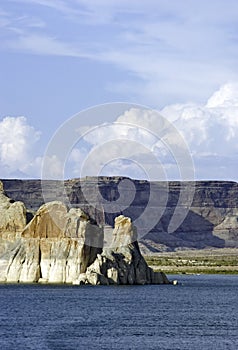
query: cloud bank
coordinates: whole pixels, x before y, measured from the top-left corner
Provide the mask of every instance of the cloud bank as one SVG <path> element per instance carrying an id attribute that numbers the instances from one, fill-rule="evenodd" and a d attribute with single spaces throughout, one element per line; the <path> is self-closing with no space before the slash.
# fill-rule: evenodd
<path id="1" fill-rule="evenodd" d="M 159 128 L 163 129 L 163 125 L 159 125 L 158 113 L 152 110 L 147 110 L 132 108 L 123 114 L 112 124 L 103 124 L 87 133 L 82 140 L 87 143 L 87 148 L 76 147 L 72 152 L 69 163 L 75 176 L 79 176 L 82 166 L 86 160 L 88 175 L 98 175 L 99 168 L 102 175 L 119 174 L 142 178 L 147 176 L 148 163 L 151 169 L 155 166 L 155 160 L 148 159 L 148 150 L 153 153 L 157 160 L 161 165 L 161 170 L 153 175 L 156 179 L 181 179 L 178 170 L 178 159 L 167 147 L 165 140 L 168 135 L 162 136 L 159 141 L 151 131 Z M 195 179 L 220 179 L 237 180 L 238 148 L 238 83 L 229 83 L 224 85 L 209 98 L 203 106 L 195 103 L 168 105 L 159 112 L 174 125 L 187 144 L 194 163 Z M 172 136 L 169 143 L 179 147 L 178 138 Z M 107 161 L 104 157 L 107 152 Z M 88 161 L 90 151 L 90 161 Z"/>
<path id="2" fill-rule="evenodd" d="M 87 132 L 79 137 L 80 141 L 73 149 L 69 156 L 65 165 L 65 177 L 75 177 L 80 176 L 82 167 L 87 163 L 87 172 L 82 175 L 99 175 L 98 171 L 105 175 L 121 175 L 136 178 L 146 178 L 148 171 L 157 179 L 174 179 L 179 178 L 176 160 L 164 142 L 167 138 L 176 147 L 178 139 L 173 139 L 166 131 L 158 118 L 158 113 L 152 110 L 129 108 L 111 124 L 106 123 L 98 125 L 93 128 L 85 128 L 86 122 L 81 129 Z M 238 163 L 238 83 L 229 83 L 224 85 L 217 91 L 203 104 L 194 103 L 169 105 L 159 111 L 161 115 L 171 122 L 186 142 L 194 163 L 196 179 L 225 179 L 237 181 Z M 4 117 L 0 123 L 0 155 L 1 177 L 40 177 L 43 155 L 37 155 L 37 144 L 40 138 L 40 132 L 30 125 L 25 117 Z M 60 173 L 60 160 L 55 156 L 47 160 L 49 164 L 49 178 L 56 178 Z M 165 130 L 159 140 L 151 130 Z"/>

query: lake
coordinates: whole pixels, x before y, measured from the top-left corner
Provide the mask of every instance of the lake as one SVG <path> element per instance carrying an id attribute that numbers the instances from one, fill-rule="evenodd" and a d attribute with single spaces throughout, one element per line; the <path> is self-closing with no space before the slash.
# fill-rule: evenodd
<path id="1" fill-rule="evenodd" d="M 73 350 L 78 349 L 169 349 L 200 349 L 238 349 L 238 275 L 182 275 L 169 277 L 177 280 L 181 283 L 176 286 L 171 285 L 133 286 L 86 286 L 44 285 L 0 285 L 0 350 L 29 349 Z"/>

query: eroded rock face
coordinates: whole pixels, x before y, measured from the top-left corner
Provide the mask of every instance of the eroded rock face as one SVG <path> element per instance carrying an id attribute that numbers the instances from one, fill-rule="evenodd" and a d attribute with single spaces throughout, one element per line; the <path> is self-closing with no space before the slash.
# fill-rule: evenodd
<path id="1" fill-rule="evenodd" d="M 89 283 L 90 284 L 119 284 L 128 285 L 138 284 L 142 285 L 147 284 L 164 284 L 169 282 L 165 275 L 160 272 L 155 272 L 149 267 L 141 254 L 137 240 L 137 234 L 136 229 L 133 225 L 130 218 L 121 215 L 115 219 L 115 226 L 113 232 L 112 248 L 105 248 L 101 254 L 98 254 L 94 262 L 89 266 L 84 274 L 79 276 L 78 280 L 74 281 L 75 284 Z"/>
<path id="2" fill-rule="evenodd" d="M 137 232 L 130 218 L 121 215 L 115 219 L 115 225 L 111 247 L 103 249 L 104 236 L 102 228 L 92 223 L 87 215 L 79 208 L 67 209 L 66 205 L 59 201 L 54 201 L 41 206 L 31 221 L 26 226 L 26 210 L 22 202 L 14 203 L 4 194 L 1 184 L 0 191 L 1 232 L 0 249 L 0 282 L 15 282 L 30 283 L 34 282 L 49 283 L 100 284 L 132 284 L 169 283 L 164 274 L 160 273 L 155 273 L 147 265 L 140 252 L 137 240 Z"/>
<path id="3" fill-rule="evenodd" d="M 66 206 L 59 202 L 51 202 L 40 207 L 32 221 L 24 228 L 19 239 L 14 242 L 15 244 L 0 258 L 0 281 L 9 282 L 30 282 L 71 283 L 80 275 L 78 274 L 85 272 L 87 267 L 91 264 L 102 250 L 103 238 L 103 233 L 102 229 L 95 225 L 91 224 L 89 218 L 83 213 L 81 209 L 72 209 L 68 212 Z M 94 245 L 87 245 L 93 241 Z"/>
<path id="4" fill-rule="evenodd" d="M 48 283 L 67 283 L 96 285 L 101 284 L 107 285 L 112 284 L 155 284 L 169 283 L 164 273 L 156 273 L 148 267 L 140 252 L 137 241 L 132 241 L 136 236 L 136 230 L 133 226 L 130 219 L 121 216 L 115 220 L 113 247 L 102 250 L 103 232 L 98 226 L 92 225 L 86 215 L 79 209 L 68 211 L 62 203 L 54 202 L 42 206 L 34 218 L 23 231 L 20 238 L 15 240 L 14 244 L 0 257 L 0 282 L 15 282 L 29 283 L 33 282 Z M 88 237 L 95 236 L 93 241 L 96 246 L 91 246 L 87 244 Z"/>
<path id="5" fill-rule="evenodd" d="M 122 209 L 118 207 L 107 213 L 106 206 L 103 211 L 98 199 L 98 190 L 103 198 L 110 201 L 112 206 L 119 197 L 119 187 L 126 178 L 118 177 L 89 177 L 84 179 L 75 179 L 64 181 L 64 187 L 67 198 L 73 206 L 79 207 L 99 224 L 106 224 L 112 227 L 115 216 L 122 214 L 129 217 L 135 222 L 144 212 L 148 204 L 151 188 L 153 188 L 154 197 L 158 198 L 163 207 L 166 202 L 166 207 L 161 218 L 152 230 L 150 226 L 152 212 L 148 212 L 139 228 L 144 235 L 140 235 L 140 246 L 144 254 L 169 250 L 186 249 L 221 248 L 225 247 L 238 248 L 238 183 L 229 181 L 195 181 L 195 192 L 192 205 L 184 221 L 176 231 L 168 234 L 168 228 L 180 195 L 180 191 L 185 188 L 190 192 L 191 182 L 149 182 L 141 180 L 130 180 L 134 186 L 124 187 L 125 192 L 131 197 L 130 193 L 135 187 L 135 196 L 128 208 Z M 16 201 L 23 201 L 28 210 L 36 211 L 45 201 L 49 202 L 56 199 L 64 202 L 61 182 L 56 180 L 44 181 L 45 193 L 42 197 L 42 180 L 2 180 L 7 194 Z M 182 209 L 188 205 L 186 195 L 180 204 Z M 158 204 L 158 216 L 160 219 L 160 209 Z M 83 193 L 87 194 L 87 201 Z"/>
<path id="6" fill-rule="evenodd" d="M 21 202 L 15 202 L 7 197 L 3 189 L 3 185 L 0 180 L 0 238 L 10 238 L 14 239 L 24 228 L 26 224 L 26 210 L 25 205 Z"/>

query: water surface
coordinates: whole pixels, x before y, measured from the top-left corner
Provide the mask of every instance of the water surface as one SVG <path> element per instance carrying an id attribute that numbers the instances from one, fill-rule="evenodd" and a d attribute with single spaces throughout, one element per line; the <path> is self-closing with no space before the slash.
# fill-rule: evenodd
<path id="1" fill-rule="evenodd" d="M 201 275 L 199 276 L 176 276 L 180 283 L 178 286 L 169 285 L 155 286 L 122 286 L 114 287 L 100 286 L 96 287 L 88 286 L 81 287 L 75 286 L 29 285 L 0 285 L 0 349 L 4 350 L 25 349 L 57 350 L 92 349 L 185 349 L 223 349 L 238 349 L 238 276 L 222 275 Z"/>

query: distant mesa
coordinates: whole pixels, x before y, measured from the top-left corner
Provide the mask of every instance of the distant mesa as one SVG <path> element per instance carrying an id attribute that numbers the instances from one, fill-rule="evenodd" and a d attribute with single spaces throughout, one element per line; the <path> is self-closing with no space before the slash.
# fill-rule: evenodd
<path id="1" fill-rule="evenodd" d="M 230 181 L 195 181 L 195 191 L 192 204 L 184 221 L 173 233 L 168 234 L 168 227 L 175 209 L 178 205 L 178 200 L 182 188 L 189 190 L 190 182 L 171 181 L 167 183 L 158 181 L 151 183 L 141 180 L 132 180 L 135 190 L 135 197 L 129 206 L 121 209 L 120 206 L 115 206 L 115 202 L 119 197 L 119 186 L 125 178 L 121 177 L 88 177 L 83 179 L 72 179 L 64 182 L 64 187 L 67 198 L 62 193 L 61 182 L 52 180 L 43 182 L 45 194 L 43 198 L 42 193 L 41 180 L 2 180 L 6 194 L 15 201 L 23 202 L 27 210 L 27 223 L 45 202 L 59 201 L 65 204 L 69 201 L 73 207 L 79 208 L 89 216 L 91 221 L 99 226 L 104 225 L 111 229 L 114 225 L 115 216 L 123 215 L 130 218 L 135 223 L 147 207 L 150 196 L 150 190 L 152 185 L 156 200 L 162 203 L 162 207 L 158 208 L 158 220 L 153 227 L 147 230 L 150 225 L 150 214 L 145 216 L 138 229 L 140 250 L 144 255 L 164 251 L 173 251 L 185 249 L 224 248 L 238 248 L 238 183 Z M 98 198 L 98 191 L 105 200 L 111 201 L 111 205 L 115 207 L 112 213 L 100 205 Z M 181 208 L 187 207 L 186 197 L 180 204 Z M 131 197 L 131 189 L 125 188 L 125 192 Z M 84 193 L 88 194 L 85 200 Z M 162 209 L 162 217 L 159 216 Z M 141 232 L 147 233 L 142 236 Z"/>

